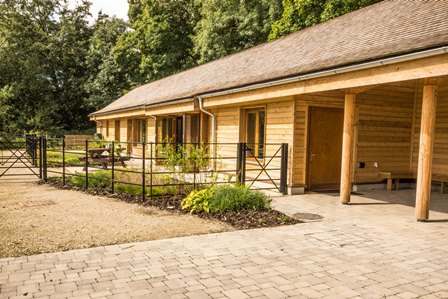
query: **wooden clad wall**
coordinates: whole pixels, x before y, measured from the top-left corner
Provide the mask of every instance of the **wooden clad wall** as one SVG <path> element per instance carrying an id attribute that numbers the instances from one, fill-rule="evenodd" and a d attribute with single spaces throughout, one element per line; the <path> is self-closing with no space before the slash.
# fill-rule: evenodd
<path id="1" fill-rule="evenodd" d="M 292 149 L 294 126 L 294 102 L 292 98 L 290 101 L 268 103 L 266 106 L 266 156 L 271 156 L 275 154 L 279 148 L 279 143 L 289 143 L 288 176 L 290 186 L 291 179 L 290 175 L 293 163 L 292 162 Z M 268 166 L 269 169 L 280 168 L 281 160 L 280 158 L 274 158 Z M 268 174 L 274 179 L 280 179 L 280 172 L 272 171 Z M 262 178 L 268 179 L 264 175 Z M 270 145 L 269 143 L 274 143 L 274 145 Z"/>
<path id="2" fill-rule="evenodd" d="M 217 147 L 217 156 L 222 158 L 227 157 L 236 157 L 237 153 L 237 142 L 243 141 L 245 128 L 243 123 L 242 116 L 245 108 L 260 107 L 265 107 L 266 111 L 266 123 L 265 142 L 278 144 L 287 142 L 290 146 L 290 152 L 292 152 L 292 148 L 294 121 L 294 102 L 292 98 L 290 98 L 269 102 L 260 103 L 255 106 L 242 106 L 226 107 L 210 110 L 215 115 L 216 121 L 216 142 L 220 143 Z M 219 159 L 222 167 L 229 169 L 236 169 L 236 159 Z M 279 147 L 274 145 L 266 146 L 266 155 L 273 155 Z M 271 163 L 269 167 L 274 168 L 279 166 L 280 159 L 274 159 Z M 290 165 L 292 165 L 292 154 L 289 158 Z M 211 126 L 209 131 L 211 133 Z"/>
<path id="3" fill-rule="evenodd" d="M 382 171 L 410 171 L 412 118 L 414 112 L 415 82 L 401 82 L 376 87 L 357 95 L 356 106 L 357 115 L 356 119 L 354 157 L 354 183 L 380 182 L 378 173 Z M 345 91 L 332 91 L 328 92 L 296 96 L 294 129 L 292 186 L 307 186 L 308 130 L 309 106 L 343 108 Z M 356 168 L 357 162 L 365 162 L 365 168 Z"/>
<path id="4" fill-rule="evenodd" d="M 146 124 L 146 142 L 156 142 L 156 121 L 154 118 L 150 117 L 146 119 L 147 126 Z"/>
<path id="5" fill-rule="evenodd" d="M 354 165 L 355 169 L 354 183 L 376 182 L 380 181 L 377 173 L 382 171 L 407 172 L 410 168 L 410 160 L 414 103 L 416 96 L 415 90 L 416 82 L 401 82 L 392 84 L 384 85 L 371 89 L 357 95 L 357 116 L 355 148 L 355 161 Z M 365 168 L 356 168 L 357 162 L 365 162 Z"/>
<path id="6" fill-rule="evenodd" d="M 437 102 L 436 128 L 434 144 L 433 167 L 433 174 L 440 175 L 448 175 L 448 84 L 445 83 L 439 87 Z M 421 116 L 422 96 L 422 82 L 419 82 L 418 87 L 418 92 L 415 117 L 414 135 L 413 140 L 412 163 L 411 168 L 414 173 L 417 173 L 418 160 Z"/>

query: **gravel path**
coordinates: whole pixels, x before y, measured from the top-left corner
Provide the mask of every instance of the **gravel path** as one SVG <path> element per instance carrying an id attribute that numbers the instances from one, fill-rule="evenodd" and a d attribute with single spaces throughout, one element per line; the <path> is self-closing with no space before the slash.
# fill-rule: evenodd
<path id="1" fill-rule="evenodd" d="M 0 180 L 0 258 L 98 246 L 168 238 L 233 230 L 231 226 L 215 221 L 205 220 L 189 215 L 168 212 L 149 207 L 143 207 L 100 196 L 93 196 L 79 192 L 57 189 L 49 186 L 39 185 L 34 181 L 16 181 Z"/>

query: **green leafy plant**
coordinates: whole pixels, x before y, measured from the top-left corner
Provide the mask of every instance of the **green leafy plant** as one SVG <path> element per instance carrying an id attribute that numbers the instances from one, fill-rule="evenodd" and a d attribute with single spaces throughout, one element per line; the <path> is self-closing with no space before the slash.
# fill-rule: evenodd
<path id="1" fill-rule="evenodd" d="M 156 186 L 151 189 L 148 185 L 146 188 L 146 196 L 159 196 L 176 194 L 176 188 L 175 188 L 171 186 Z M 143 187 L 134 185 L 126 184 L 116 184 L 115 187 L 115 191 L 117 192 L 130 194 L 135 195 L 142 195 L 143 191 Z"/>
<path id="2" fill-rule="evenodd" d="M 102 171 L 97 171 L 90 173 L 89 172 L 88 180 L 88 184 L 89 188 L 100 188 L 107 189 L 111 187 L 111 171 L 107 170 L 100 170 Z M 77 172 L 74 174 L 76 175 L 71 177 L 71 182 L 76 186 L 81 187 L 85 187 L 86 183 L 86 178 L 84 173 Z"/>
<path id="3" fill-rule="evenodd" d="M 115 141 L 115 146 L 114 153 L 116 157 L 117 155 L 117 157 L 121 155 L 126 149 L 127 148 L 122 145 L 122 144 L 117 141 Z"/>
<path id="4" fill-rule="evenodd" d="M 210 200 L 213 195 L 214 191 L 213 187 L 201 190 L 197 191 L 198 190 L 194 190 L 184 199 L 183 199 L 181 203 L 182 209 L 188 210 L 191 214 L 198 213 L 203 213 L 201 212 L 210 213 Z"/>
<path id="5" fill-rule="evenodd" d="M 89 148 L 105 148 L 107 144 L 108 143 L 103 140 L 99 139 L 98 137 L 94 137 L 92 141 L 90 142 L 89 143 Z"/>
<path id="6" fill-rule="evenodd" d="M 61 167 L 63 163 L 62 159 L 63 155 L 62 152 L 58 151 L 48 151 L 47 154 L 47 159 L 48 167 Z M 65 165 L 68 166 L 81 166 L 85 164 L 86 163 L 78 158 L 86 156 L 84 155 L 86 154 L 70 153 L 66 152 L 65 155 Z"/>
<path id="7" fill-rule="evenodd" d="M 260 191 L 252 190 L 245 186 L 224 185 L 214 188 L 213 195 L 209 201 L 211 213 L 216 213 L 232 211 L 249 210 L 269 210 L 271 200 L 268 195 Z"/>
<path id="8" fill-rule="evenodd" d="M 252 210 L 262 211 L 263 210 L 269 210 L 271 200 L 268 195 L 260 191 L 251 190 L 245 186 L 224 185 L 222 186 L 216 186 L 198 191 L 192 191 L 181 203 L 182 208 L 189 211 L 191 213 L 210 213 L 214 214 L 231 211 Z"/>

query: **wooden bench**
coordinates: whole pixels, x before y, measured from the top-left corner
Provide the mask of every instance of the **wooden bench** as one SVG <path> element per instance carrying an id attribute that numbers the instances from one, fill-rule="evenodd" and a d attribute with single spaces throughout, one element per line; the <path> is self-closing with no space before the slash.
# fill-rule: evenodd
<path id="1" fill-rule="evenodd" d="M 388 192 L 393 190 L 394 180 L 395 182 L 395 189 L 398 190 L 399 188 L 399 180 L 402 179 L 415 179 L 415 175 L 413 173 L 407 172 L 379 172 L 379 177 L 383 179 L 387 179 L 387 188 Z"/>
<path id="2" fill-rule="evenodd" d="M 103 169 L 107 170 L 108 169 L 108 165 L 112 165 L 112 157 L 110 156 L 102 156 L 98 157 L 88 157 L 88 163 L 97 163 L 102 165 Z M 120 156 L 118 157 L 114 157 L 114 163 L 121 163 L 121 167 L 126 167 L 125 161 L 129 161 L 132 157 L 124 156 Z M 79 157 L 78 159 L 85 162 L 86 161 L 86 157 Z M 85 166 L 83 170 L 85 171 Z"/>
<path id="3" fill-rule="evenodd" d="M 440 183 L 440 194 L 443 194 L 445 190 L 445 186 L 448 181 L 448 176 L 444 175 L 434 174 L 432 176 L 432 181 Z"/>
<path id="4" fill-rule="evenodd" d="M 379 177 L 383 179 L 387 179 L 387 188 L 388 192 L 393 190 L 394 182 L 395 180 L 395 190 L 399 190 L 399 183 L 400 179 L 416 179 L 416 174 L 409 172 L 380 172 Z M 432 177 L 432 181 L 440 183 L 440 193 L 443 194 L 445 190 L 445 186 L 448 181 L 448 176 L 444 175 L 433 174 Z"/>

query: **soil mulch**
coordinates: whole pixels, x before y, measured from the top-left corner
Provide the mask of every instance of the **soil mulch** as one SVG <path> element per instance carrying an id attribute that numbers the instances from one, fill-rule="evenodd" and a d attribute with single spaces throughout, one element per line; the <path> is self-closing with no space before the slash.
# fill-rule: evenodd
<path id="1" fill-rule="evenodd" d="M 302 223 L 299 219 L 288 216 L 275 210 L 256 211 L 254 210 L 245 210 L 237 212 L 226 212 L 215 214 L 205 213 L 195 214 L 201 218 L 213 220 L 218 220 L 231 225 L 237 229 L 249 229 L 278 226 L 283 225 L 290 225 Z M 87 190 L 70 184 L 63 186 L 60 178 L 49 178 L 47 183 L 55 187 L 62 189 L 66 189 L 84 192 L 92 195 L 96 195 L 119 199 L 126 202 L 137 204 L 144 206 L 150 206 L 178 213 L 189 213 L 181 208 L 182 195 L 172 196 L 174 195 L 164 196 L 160 196 L 152 198 L 148 198 L 144 202 L 140 196 L 124 193 L 111 193 L 104 189 L 100 188 L 92 188 Z M 40 183 L 44 183 L 42 180 Z"/>

